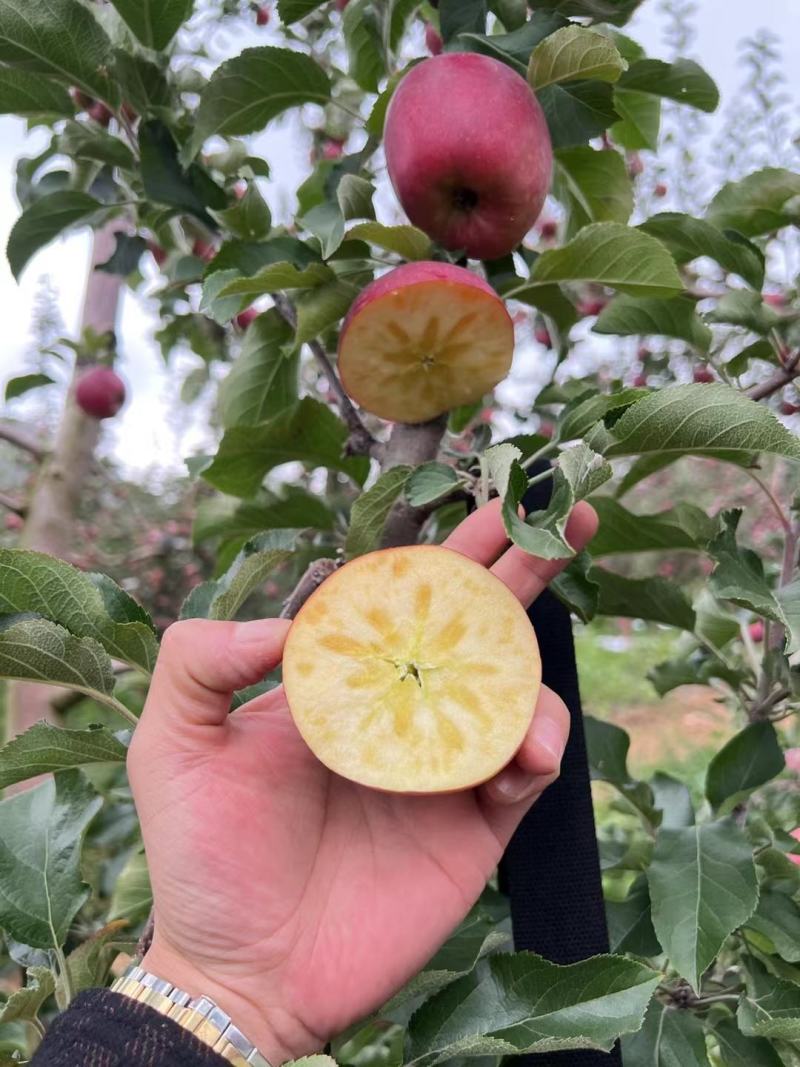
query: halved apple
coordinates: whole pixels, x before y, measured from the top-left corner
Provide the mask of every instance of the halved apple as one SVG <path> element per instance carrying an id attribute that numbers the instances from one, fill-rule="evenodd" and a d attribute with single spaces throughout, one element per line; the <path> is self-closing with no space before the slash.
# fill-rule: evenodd
<path id="1" fill-rule="evenodd" d="M 469 270 L 440 262 L 417 262 L 398 267 L 367 286 L 351 307 L 342 329 L 339 350 L 339 370 L 346 391 L 363 409 L 390 421 L 416 423 L 429 420 L 455 407 L 478 401 L 509 373 L 514 349 L 514 327 L 504 303 L 487 282 Z"/>
<path id="2" fill-rule="evenodd" d="M 537 640 L 522 605 L 503 583 L 483 567 L 452 550 L 435 546 L 415 546 L 377 551 L 354 560 L 332 575 L 308 600 L 290 628 L 282 669 L 286 695 L 296 726 L 313 752 L 329 769 L 350 780 L 385 791 L 420 794 L 460 791 L 490 779 L 514 757 L 530 725 L 540 687 L 541 669 Z"/>

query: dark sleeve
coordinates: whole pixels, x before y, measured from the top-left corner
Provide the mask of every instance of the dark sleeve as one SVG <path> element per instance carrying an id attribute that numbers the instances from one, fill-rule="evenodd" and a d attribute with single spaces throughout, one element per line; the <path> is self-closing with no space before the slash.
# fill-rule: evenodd
<path id="1" fill-rule="evenodd" d="M 176 1023 L 147 1006 L 109 990 L 99 989 L 80 993 L 67 1010 L 56 1018 L 31 1062 L 31 1067 L 226 1067 L 226 1061 Z"/>

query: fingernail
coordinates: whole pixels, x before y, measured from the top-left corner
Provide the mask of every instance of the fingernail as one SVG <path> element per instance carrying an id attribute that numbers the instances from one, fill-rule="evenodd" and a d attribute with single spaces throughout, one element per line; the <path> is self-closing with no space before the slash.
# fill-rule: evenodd
<path id="1" fill-rule="evenodd" d="M 511 804 L 520 803 L 535 794 L 540 787 L 540 782 L 537 778 L 527 774 L 518 767 L 511 766 L 507 768 L 491 783 L 491 790 L 498 802 Z"/>
<path id="2" fill-rule="evenodd" d="M 541 714 L 534 716 L 529 739 L 529 743 L 534 748 L 547 753 L 553 758 L 554 765 L 553 770 L 557 770 L 561 763 L 567 739 L 562 726 L 552 718 Z"/>

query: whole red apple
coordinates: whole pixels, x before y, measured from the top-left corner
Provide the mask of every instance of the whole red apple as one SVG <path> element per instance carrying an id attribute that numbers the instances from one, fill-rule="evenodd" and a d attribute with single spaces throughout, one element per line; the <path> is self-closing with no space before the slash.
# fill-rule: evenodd
<path id="1" fill-rule="evenodd" d="M 103 419 L 115 416 L 124 403 L 126 393 L 125 386 L 121 379 L 110 367 L 94 367 L 81 374 L 76 387 L 75 398 L 78 405 L 86 414 L 97 419 Z"/>
<path id="2" fill-rule="evenodd" d="M 651 350 L 647 346 L 643 345 L 638 348 L 637 353 L 637 359 L 643 363 L 647 361 L 652 355 Z"/>
<path id="3" fill-rule="evenodd" d="M 476 53 L 447 53 L 421 62 L 404 77 L 390 102 L 386 122 L 385 148 L 389 176 L 409 219 L 448 249 L 465 251 L 469 257 L 493 260 L 512 252 L 531 228 L 542 209 L 551 180 L 552 148 L 545 116 L 527 81 L 502 62 Z"/>
<path id="4" fill-rule="evenodd" d="M 322 146 L 322 159 L 333 161 L 342 157 L 344 149 L 344 142 L 340 140 L 331 138 L 326 138 Z"/>
<path id="5" fill-rule="evenodd" d="M 368 285 L 352 305 L 341 330 L 338 364 L 344 386 L 350 396 L 367 411 L 390 421 L 409 423 L 425 422 L 452 408 L 481 400 L 509 372 L 514 348 L 514 327 L 504 303 L 487 282 L 467 269 L 440 262 L 414 262 L 396 268 Z"/>
<path id="6" fill-rule="evenodd" d="M 260 312 L 255 307 L 250 307 L 239 313 L 235 318 L 236 325 L 243 331 L 247 329 L 255 319 L 259 317 Z"/>
<path id="7" fill-rule="evenodd" d="M 548 348 L 552 347 L 552 338 L 547 328 L 542 324 L 538 324 L 534 330 L 534 339 L 540 344 Z"/>
<path id="8" fill-rule="evenodd" d="M 785 294 L 779 293 L 765 293 L 763 296 L 763 301 L 768 305 L 775 308 L 782 308 L 786 306 L 788 302 Z"/>
<path id="9" fill-rule="evenodd" d="M 749 625 L 749 634 L 752 641 L 756 643 L 762 642 L 764 637 L 764 624 L 762 620 L 757 620 Z"/>
<path id="10" fill-rule="evenodd" d="M 69 90 L 70 96 L 77 108 L 81 111 L 86 111 L 95 103 L 94 98 L 78 88 L 74 87 Z"/>
<path id="11" fill-rule="evenodd" d="M 556 221 L 552 219 L 546 219 L 540 223 L 539 231 L 542 239 L 547 241 L 552 240 L 557 236 L 558 230 L 558 225 Z"/>
<path id="12" fill-rule="evenodd" d="M 633 380 L 632 385 L 636 388 L 642 388 L 647 386 L 648 382 L 647 375 L 643 372 L 636 375 Z"/>
<path id="13" fill-rule="evenodd" d="M 443 41 L 441 35 L 435 27 L 431 24 L 427 22 L 425 30 L 425 40 L 427 49 L 432 56 L 436 56 L 441 54 L 443 49 Z"/>
<path id="14" fill-rule="evenodd" d="M 666 184 L 662 182 L 658 182 L 655 186 L 653 191 L 655 196 L 659 198 L 662 198 L 666 196 L 668 192 L 668 188 Z"/>
<path id="15" fill-rule="evenodd" d="M 579 313 L 584 316 L 597 316 L 603 311 L 607 303 L 605 298 L 598 297 L 594 298 L 588 298 L 580 302 L 578 309 Z"/>
<path id="16" fill-rule="evenodd" d="M 716 380 L 714 375 L 708 367 L 704 366 L 699 366 L 694 368 L 693 375 L 693 379 L 695 383 L 710 383 Z"/>
<path id="17" fill-rule="evenodd" d="M 96 101 L 87 108 L 87 115 L 100 125 L 106 127 L 108 126 L 112 117 L 112 113 L 108 107 L 100 101 Z"/>
<path id="18" fill-rule="evenodd" d="M 268 25 L 270 18 L 270 11 L 268 5 L 261 5 L 256 11 L 256 24 L 260 27 Z"/>
<path id="19" fill-rule="evenodd" d="M 24 520 L 17 512 L 9 512 L 5 517 L 4 523 L 7 530 L 16 532 L 24 527 Z"/>
<path id="20" fill-rule="evenodd" d="M 147 247 L 158 266 L 162 266 L 165 262 L 168 256 L 167 252 L 159 245 L 154 241 L 148 239 Z"/>
<path id="21" fill-rule="evenodd" d="M 194 242 L 192 248 L 192 254 L 206 262 L 210 262 L 216 254 L 216 247 L 208 241 L 198 237 Z"/>
<path id="22" fill-rule="evenodd" d="M 788 400 L 782 401 L 780 409 L 782 414 L 786 416 L 791 416 L 800 412 L 800 406 Z"/>

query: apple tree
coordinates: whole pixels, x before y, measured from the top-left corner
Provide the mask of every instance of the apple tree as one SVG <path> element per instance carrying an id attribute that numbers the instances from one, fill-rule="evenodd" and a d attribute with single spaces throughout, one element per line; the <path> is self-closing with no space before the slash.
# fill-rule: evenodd
<path id="1" fill-rule="evenodd" d="M 0 7 L 0 107 L 49 132 L 48 148 L 18 167 L 19 216 L 6 249 L 16 277 L 40 249 L 68 229 L 89 226 L 112 243 L 95 271 L 147 290 L 161 313 L 157 338 L 169 366 L 186 349 L 201 357 L 186 395 L 213 394 L 208 453 L 186 458 L 199 486 L 194 540 L 216 559 L 216 573 L 188 595 L 181 617 L 242 618 L 265 583 L 282 592 L 287 618 L 343 562 L 382 546 L 439 541 L 469 508 L 499 497 L 509 539 L 542 558 L 571 560 L 553 589 L 580 621 L 624 616 L 681 630 L 680 654 L 653 672 L 660 694 L 686 684 L 710 685 L 729 708 L 737 733 L 709 762 L 702 798 L 667 773 L 639 782 L 628 771 L 626 732 L 607 722 L 587 722 L 592 773 L 619 791 L 614 822 L 601 830 L 612 954 L 562 968 L 530 954 L 506 954 L 503 899 L 491 889 L 421 978 L 330 1050 L 342 1064 L 399 1064 L 577 1048 L 609 1049 L 621 1036 L 626 1064 L 796 1064 L 800 1030 L 800 848 L 790 832 L 800 824 L 800 801 L 782 776 L 800 695 L 800 511 L 790 488 L 797 475 L 800 355 L 794 227 L 800 216 L 800 176 L 787 165 L 758 166 L 692 198 L 689 129 L 720 102 L 714 81 L 692 58 L 652 59 L 625 31 L 638 0 L 280 0 L 274 5 L 237 0 L 9 0 Z M 160 628 L 120 585 L 36 550 L 0 549 L 0 675 L 68 689 L 85 699 L 73 729 L 38 722 L 0 749 L 0 787 L 53 777 L 0 803 L 4 893 L 0 913 L 9 958 L 27 970 L 26 983 L 0 1009 L 9 1063 L 33 1049 L 47 1019 L 81 988 L 106 981 L 114 957 L 147 931 L 150 886 L 122 765 L 158 650 Z M 726 499 L 710 514 L 689 497 L 651 515 L 632 510 L 627 493 L 677 462 L 712 462 L 756 483 L 778 536 L 748 544 L 741 512 Z M 76 343 L 75 380 L 66 398 L 59 446 L 40 458 L 45 483 L 75 442 L 122 403 L 113 335 L 88 327 Z M 312 148 L 291 216 L 266 200 L 282 158 L 254 155 L 249 136 L 290 125 Z M 693 590 L 650 572 L 633 578 L 619 562 L 676 549 L 705 561 L 707 580 Z M 682 155 L 678 185 L 686 210 L 649 210 L 672 191 L 653 163 L 663 112 Z M 570 508 L 588 497 L 602 519 L 599 537 L 577 558 L 563 536 Z M 504 388 L 515 357 L 550 367 L 549 379 L 530 404 Z M 521 1026 L 509 1031 L 496 1006 L 513 983 Z M 550 484 L 548 506 L 520 515 L 530 487 Z M 607 339 L 607 366 L 582 358 L 588 337 Z M 466 1029 L 439 1025 L 469 996 Z M 5 422 L 3 436 L 23 442 L 25 429 Z M 16 380 L 12 396 L 45 383 Z"/>

